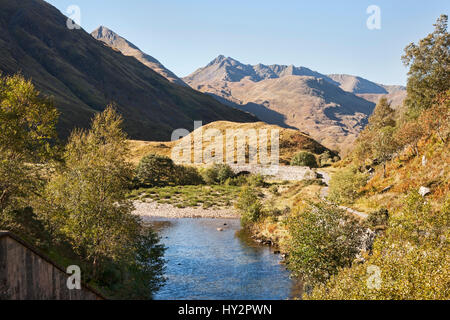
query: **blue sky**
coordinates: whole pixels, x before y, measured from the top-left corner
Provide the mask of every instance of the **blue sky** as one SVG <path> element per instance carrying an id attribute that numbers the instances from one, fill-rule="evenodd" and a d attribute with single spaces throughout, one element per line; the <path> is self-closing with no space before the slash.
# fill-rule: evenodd
<path id="1" fill-rule="evenodd" d="M 344 73 L 358 75 L 373 81 L 385 84 L 406 84 L 406 71 L 400 59 L 405 46 L 422 38 L 433 30 L 433 24 L 439 15 L 450 11 L 450 0 L 370 0 L 315 1 L 287 0 L 272 1 L 260 0 L 126 0 L 46 0 L 65 14 L 69 5 L 78 5 L 81 10 L 81 25 L 88 33 L 100 25 L 107 26 L 136 45 L 142 50 L 156 58 L 179 76 L 185 76 L 208 63 L 220 54 L 232 57 L 246 64 L 280 64 L 305 66 L 322 73 Z M 369 5 L 377 5 L 381 10 L 381 30 L 369 30 L 365 24 L 370 15 L 365 12 Z"/>

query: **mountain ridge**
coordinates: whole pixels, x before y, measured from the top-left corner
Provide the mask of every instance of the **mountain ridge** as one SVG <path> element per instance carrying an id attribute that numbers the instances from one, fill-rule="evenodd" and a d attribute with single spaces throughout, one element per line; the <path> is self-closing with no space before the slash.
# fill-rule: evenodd
<path id="1" fill-rule="evenodd" d="M 187 84 L 178 77 L 171 71 L 169 70 L 155 58 L 141 51 L 138 47 L 110 29 L 104 26 L 100 26 L 91 33 L 94 39 L 101 41 L 105 43 L 114 49 L 119 50 L 123 55 L 135 57 L 139 61 L 145 65 L 161 75 L 167 79 L 171 82 L 183 86 L 187 86 Z"/>

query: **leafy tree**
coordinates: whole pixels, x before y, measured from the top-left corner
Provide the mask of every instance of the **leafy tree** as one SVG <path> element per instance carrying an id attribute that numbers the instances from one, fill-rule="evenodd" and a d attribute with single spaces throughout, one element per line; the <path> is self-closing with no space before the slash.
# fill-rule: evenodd
<path id="1" fill-rule="evenodd" d="M 0 227 L 18 232 L 21 224 L 15 220 L 20 217 L 16 216 L 21 212 L 30 212 L 22 209 L 28 206 L 30 195 L 36 192 L 43 181 L 41 177 L 44 172 L 43 168 L 38 164 L 50 158 L 56 154 L 54 146 L 56 139 L 56 132 L 55 128 L 58 117 L 58 113 L 49 99 L 41 96 L 30 81 L 26 80 L 20 75 L 5 77 L 0 76 L 0 202 Z"/>
<path id="2" fill-rule="evenodd" d="M 136 177 L 140 185 L 150 187 L 161 186 L 165 186 L 175 182 L 176 178 L 176 170 L 175 165 L 172 160 L 168 157 L 155 154 L 150 154 L 143 157 L 140 162 L 136 170 Z"/>
<path id="3" fill-rule="evenodd" d="M 78 130 L 72 133 L 69 139 L 64 156 L 65 168 L 52 179 L 47 187 L 46 194 L 47 202 L 53 210 L 49 211 L 50 221 L 55 224 L 70 241 L 75 251 L 81 256 L 92 262 L 96 271 L 103 262 L 109 259 L 116 260 L 129 256 L 131 252 L 129 245 L 139 232 L 139 224 L 137 219 L 131 215 L 132 205 L 125 197 L 132 175 L 131 166 L 124 160 L 127 153 L 126 136 L 120 128 L 122 120 L 112 107 L 108 107 L 103 113 L 96 115 L 93 121 L 91 130 L 87 132 Z"/>
<path id="4" fill-rule="evenodd" d="M 418 148 L 418 144 L 420 140 L 424 134 L 424 129 L 422 124 L 417 120 L 412 119 L 406 121 L 401 124 L 399 128 L 395 134 L 395 139 L 399 146 L 400 147 L 411 146 L 414 152 L 417 157 L 419 152 Z"/>
<path id="5" fill-rule="evenodd" d="M 104 112 L 95 116 L 90 131 L 76 131 L 71 135 L 64 154 L 65 166 L 56 173 L 47 186 L 39 211 L 44 220 L 69 243 L 78 256 L 92 265 L 91 277 L 100 285 L 109 290 L 111 296 L 122 297 L 120 292 L 131 286 L 135 289 L 133 297 L 139 294 L 143 298 L 150 298 L 153 291 L 162 280 L 162 257 L 163 248 L 159 245 L 156 235 L 143 227 L 140 218 L 131 214 L 133 207 L 131 202 L 126 198 L 133 172 L 131 165 L 125 160 L 128 153 L 126 135 L 121 129 L 122 119 L 112 107 L 107 107 Z"/>
<path id="6" fill-rule="evenodd" d="M 258 221 L 262 214 L 262 205 L 258 197 L 256 190 L 253 188 L 248 186 L 244 186 L 241 191 L 239 195 L 238 199 L 235 205 L 237 209 L 241 210 L 241 224 L 245 227 L 250 225 L 250 224 Z"/>
<path id="7" fill-rule="evenodd" d="M 395 111 L 391 107 L 391 105 L 385 97 L 384 97 L 379 100 L 372 114 L 369 118 L 369 124 L 368 126 L 370 130 L 374 130 L 382 128 L 386 126 L 395 127 L 396 124 L 394 119 Z"/>
<path id="8" fill-rule="evenodd" d="M 373 152 L 372 150 L 373 155 L 377 160 L 383 164 L 383 177 L 386 173 L 386 162 L 391 159 L 393 154 L 398 150 L 397 142 L 395 138 L 395 134 L 396 130 L 395 127 L 386 126 L 379 129 L 372 142 Z"/>
<path id="9" fill-rule="evenodd" d="M 416 118 L 422 110 L 430 108 L 438 94 L 444 92 L 450 88 L 450 36 L 447 30 L 448 24 L 448 15 L 441 15 L 437 20 L 434 31 L 417 44 L 411 43 L 405 49 L 405 53 L 402 58 L 404 65 L 410 67 L 408 74 L 407 91 L 407 98 L 405 102 L 409 108 L 411 116 Z"/>
<path id="10" fill-rule="evenodd" d="M 418 123 L 420 123 L 423 128 L 422 131 L 432 134 L 435 131 L 442 143 L 446 143 L 450 134 L 450 89 L 438 96 L 437 101 L 427 110 L 423 111 L 419 118 Z"/>
<path id="11" fill-rule="evenodd" d="M 56 131 L 55 129 L 59 114 L 52 102 L 49 98 L 41 96 L 40 92 L 36 90 L 31 81 L 27 80 L 20 75 L 15 75 L 10 77 L 0 77 L 0 153 L 10 159 L 18 159 L 30 162 L 40 161 L 54 152 L 52 145 L 56 139 Z"/>
<path id="12" fill-rule="evenodd" d="M 333 162 L 333 158 L 330 152 L 328 151 L 326 151 L 319 156 L 319 162 L 321 167 L 325 166 L 331 162 Z"/>
<path id="13" fill-rule="evenodd" d="M 297 276 L 302 276 L 309 285 L 326 281 L 331 276 L 337 273 L 341 267 L 349 267 L 360 251 L 360 246 L 363 233 L 365 228 L 346 212 L 333 205 L 328 204 L 324 202 L 318 203 L 309 203 L 299 208 L 297 212 L 293 214 L 289 221 L 288 225 L 290 237 L 289 254 L 289 267 Z"/>
<path id="14" fill-rule="evenodd" d="M 311 168 L 317 168 L 318 166 L 316 158 L 312 153 L 304 151 L 302 151 L 293 156 L 291 163 L 292 166 L 307 166 Z"/>

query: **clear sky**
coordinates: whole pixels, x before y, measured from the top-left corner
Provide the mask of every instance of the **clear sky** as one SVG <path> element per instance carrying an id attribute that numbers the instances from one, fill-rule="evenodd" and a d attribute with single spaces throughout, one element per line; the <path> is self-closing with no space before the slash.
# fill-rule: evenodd
<path id="1" fill-rule="evenodd" d="M 422 38 L 433 30 L 433 24 L 441 13 L 449 14 L 450 0 L 344 0 L 340 1 L 314 0 L 228 0 L 224 1 L 212 0 L 46 0 L 65 14 L 69 5 L 77 5 L 81 10 L 81 26 L 89 33 L 100 25 L 106 26 L 135 44 L 143 51 L 153 56 L 180 77 L 185 76 L 208 63 L 220 54 L 232 57 L 246 64 L 280 64 L 304 66 L 325 74 L 342 73 L 358 75 L 373 81 L 385 84 L 406 84 L 406 71 L 400 59 L 405 46 Z M 365 23 L 370 16 L 365 10 L 371 5 L 377 5 L 381 11 L 381 29 L 369 30 Z"/>

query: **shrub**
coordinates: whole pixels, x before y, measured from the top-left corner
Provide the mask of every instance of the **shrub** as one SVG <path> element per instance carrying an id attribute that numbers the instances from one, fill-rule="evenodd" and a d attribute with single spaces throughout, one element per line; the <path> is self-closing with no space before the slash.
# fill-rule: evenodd
<path id="1" fill-rule="evenodd" d="M 225 185 L 232 186 L 242 186 L 247 184 L 247 177 L 243 175 L 240 175 L 233 178 L 229 178 L 225 181 Z"/>
<path id="2" fill-rule="evenodd" d="M 173 162 L 169 157 L 154 154 L 150 154 L 143 157 L 140 162 L 136 170 L 136 178 L 141 186 L 150 187 L 161 186 L 165 186 L 175 182 L 176 168 Z"/>
<path id="3" fill-rule="evenodd" d="M 245 227 L 253 223 L 258 221 L 262 214 L 262 205 L 259 199 L 256 190 L 250 187 L 246 186 L 242 188 L 240 193 L 236 204 L 236 208 L 240 210 L 241 214 L 241 224 Z"/>
<path id="4" fill-rule="evenodd" d="M 388 223 L 389 215 L 388 209 L 382 208 L 381 209 L 377 211 L 371 212 L 366 220 L 366 223 L 369 228 L 376 228 L 382 226 L 382 227 L 386 227 Z"/>
<path id="5" fill-rule="evenodd" d="M 367 261 L 362 264 L 355 264 L 350 268 L 343 269 L 324 285 L 317 286 L 307 298 L 314 299 L 364 299 L 371 300 L 375 299 L 390 300 L 421 300 L 425 299 L 436 300 L 448 300 L 450 296 L 450 261 L 448 257 L 448 235 L 450 224 L 449 202 L 443 205 L 442 210 L 433 210 L 417 192 L 411 192 L 403 203 L 403 208 L 401 214 L 393 216 L 385 235 L 375 240 L 373 254 L 367 257 Z M 368 271 L 375 266 L 378 270 L 379 280 L 377 289 L 367 286 L 375 274 Z"/>
<path id="6" fill-rule="evenodd" d="M 329 198 L 337 203 L 353 203 L 357 198 L 360 194 L 360 189 L 367 183 L 368 175 L 358 171 L 356 167 L 350 166 L 343 170 L 338 172 L 333 175 L 330 181 L 330 189 Z"/>
<path id="7" fill-rule="evenodd" d="M 328 151 L 326 151 L 320 155 L 319 158 L 319 162 L 322 167 L 333 162 L 333 159 L 331 153 Z"/>
<path id="8" fill-rule="evenodd" d="M 204 183 L 203 179 L 196 167 L 184 166 L 175 166 L 176 172 L 175 181 L 177 185 L 199 185 Z"/>
<path id="9" fill-rule="evenodd" d="M 259 174 L 255 174 L 257 175 L 251 175 L 247 177 L 247 183 L 249 186 L 256 187 L 263 187 L 267 184 L 266 183 L 263 176 Z"/>
<path id="10" fill-rule="evenodd" d="M 359 248 L 365 228 L 358 223 L 354 218 L 344 211 L 335 206 L 324 202 L 318 203 L 309 203 L 292 215 L 288 223 L 289 233 L 291 237 L 289 255 L 289 268 L 297 275 L 303 277 L 307 284 L 313 284 L 326 281 L 330 276 L 337 273 L 340 268 L 349 267 L 360 250 Z"/>
<path id="11" fill-rule="evenodd" d="M 229 165 L 225 164 L 216 164 L 215 166 L 217 170 L 217 179 L 218 183 L 223 184 L 224 184 L 227 179 L 229 178 L 233 178 L 235 175 L 233 171 Z"/>
<path id="12" fill-rule="evenodd" d="M 229 178 L 233 178 L 235 175 L 233 171 L 229 165 L 225 164 L 215 164 L 207 168 L 201 170 L 201 175 L 206 184 L 224 184 Z"/>
<path id="13" fill-rule="evenodd" d="M 304 151 L 298 153 L 292 158 L 291 163 L 292 166 L 307 166 L 311 168 L 317 168 L 318 166 L 316 158 L 312 153 Z"/>

